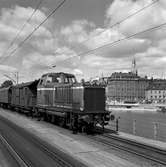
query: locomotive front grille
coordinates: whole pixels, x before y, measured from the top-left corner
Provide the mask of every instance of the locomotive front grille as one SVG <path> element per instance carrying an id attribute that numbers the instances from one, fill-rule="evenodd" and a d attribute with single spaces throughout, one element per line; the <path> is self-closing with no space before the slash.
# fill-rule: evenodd
<path id="1" fill-rule="evenodd" d="M 84 106 L 86 111 L 99 111 L 103 110 L 104 112 L 105 108 L 105 90 L 106 89 L 102 88 L 88 87 L 90 88 L 85 88 L 84 92 L 84 96 L 85 106 Z"/>

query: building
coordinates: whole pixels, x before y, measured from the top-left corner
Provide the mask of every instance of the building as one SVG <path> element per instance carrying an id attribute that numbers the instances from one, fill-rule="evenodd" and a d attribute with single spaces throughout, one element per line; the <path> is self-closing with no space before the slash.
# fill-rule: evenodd
<path id="1" fill-rule="evenodd" d="M 147 88 L 149 85 L 149 81 L 147 77 L 142 77 L 138 76 L 138 72 L 136 67 L 136 63 L 135 56 L 132 61 L 131 72 L 126 73 L 118 72 L 114 72 L 108 79 L 108 83 L 106 89 L 107 101 L 110 102 L 126 102 L 133 103 L 140 102 L 144 102 L 146 98 L 145 96 L 145 92 Z"/>
<path id="2" fill-rule="evenodd" d="M 147 77 L 141 78 L 141 77 L 137 75 L 137 71 L 134 72 L 136 73 L 131 72 L 125 73 L 120 72 L 116 72 L 111 75 L 111 77 L 109 77 L 108 82 L 106 89 L 107 101 L 112 102 L 141 102 L 145 101 L 145 91 L 147 88 L 149 84 L 149 79 L 148 81 Z"/>
<path id="3" fill-rule="evenodd" d="M 160 103 L 165 104 L 166 102 L 166 80 L 156 79 L 152 80 L 151 80 L 148 87 L 147 86 L 146 93 L 146 101 L 150 103 Z"/>

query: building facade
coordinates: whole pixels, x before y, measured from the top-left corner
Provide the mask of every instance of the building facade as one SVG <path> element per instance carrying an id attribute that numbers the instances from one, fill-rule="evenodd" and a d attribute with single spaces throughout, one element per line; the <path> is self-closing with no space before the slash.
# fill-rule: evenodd
<path id="1" fill-rule="evenodd" d="M 154 79 L 153 81 L 152 79 L 147 89 L 146 90 L 146 101 L 149 103 L 160 103 L 165 104 L 166 102 L 166 80 L 164 80 Z"/>
<path id="2" fill-rule="evenodd" d="M 106 89 L 107 101 L 112 102 L 141 102 L 145 101 L 145 92 L 149 84 L 149 81 L 146 76 L 144 79 L 137 75 L 137 71 L 136 73 L 130 72 L 126 73 L 118 72 L 114 72 L 108 79 L 108 83 Z"/>

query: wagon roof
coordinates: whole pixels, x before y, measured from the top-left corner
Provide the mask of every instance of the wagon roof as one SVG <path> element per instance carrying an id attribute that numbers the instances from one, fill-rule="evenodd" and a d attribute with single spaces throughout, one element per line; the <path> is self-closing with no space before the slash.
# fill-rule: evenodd
<path id="1" fill-rule="evenodd" d="M 3 90 L 8 90 L 13 86 L 8 86 L 10 87 L 2 87 L 1 86 L 0 91 Z"/>
<path id="2" fill-rule="evenodd" d="M 34 80 L 36 81 L 32 81 L 23 83 L 13 86 L 14 87 L 20 88 L 21 87 L 28 87 L 32 85 L 37 85 L 39 81 L 40 80 Z"/>

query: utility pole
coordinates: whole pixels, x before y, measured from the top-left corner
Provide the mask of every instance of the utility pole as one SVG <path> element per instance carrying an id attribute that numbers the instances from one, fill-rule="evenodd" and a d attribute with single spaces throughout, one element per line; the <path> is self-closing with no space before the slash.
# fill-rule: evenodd
<path id="1" fill-rule="evenodd" d="M 16 75 L 16 82 L 18 85 L 19 81 L 19 72 L 17 70 Z"/>
<path id="2" fill-rule="evenodd" d="M 19 72 L 17 70 L 14 74 L 16 82 L 17 85 L 19 82 Z"/>

